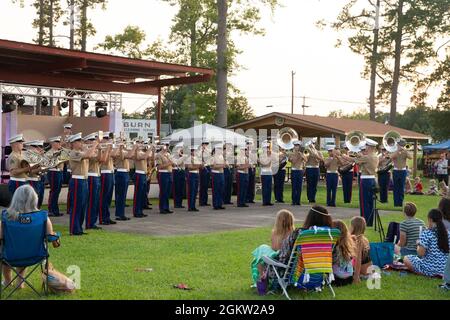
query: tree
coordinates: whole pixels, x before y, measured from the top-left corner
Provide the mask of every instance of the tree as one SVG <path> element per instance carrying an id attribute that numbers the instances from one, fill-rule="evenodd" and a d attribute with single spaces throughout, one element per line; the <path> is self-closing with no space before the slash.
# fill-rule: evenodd
<path id="1" fill-rule="evenodd" d="M 438 54 L 438 47 L 447 48 L 449 41 L 442 43 L 442 39 L 446 39 L 450 33 L 450 0 L 383 0 L 380 14 L 383 24 L 379 34 L 379 52 L 376 57 L 377 65 L 377 76 L 381 81 L 378 92 L 378 99 L 390 104 L 390 123 L 394 125 L 396 121 L 398 88 L 401 83 L 414 85 L 412 102 L 416 104 L 421 103 L 426 99 L 429 88 L 440 80 L 429 76 L 437 67 L 442 65 L 442 55 Z M 370 73 L 373 47 L 372 29 L 368 24 L 368 19 L 372 18 L 374 14 L 371 0 L 348 0 L 335 22 L 330 24 L 337 31 L 350 31 L 351 33 L 347 40 L 349 46 L 352 51 L 363 56 L 366 63 L 362 74 L 366 79 Z M 338 46 L 342 44 L 342 40 L 338 40 Z M 327 25 L 322 21 L 319 26 Z"/>
<path id="2" fill-rule="evenodd" d="M 217 117 L 216 124 L 220 127 L 227 127 L 227 93 L 228 89 L 227 82 L 228 71 L 227 70 L 227 28 L 228 0 L 217 0 L 218 20 L 217 52 L 217 73 L 216 77 L 217 87 Z"/>
<path id="3" fill-rule="evenodd" d="M 80 22 L 79 27 L 75 29 L 75 45 L 82 51 L 87 51 L 87 41 L 90 36 L 94 36 L 96 33 L 96 29 L 93 24 L 89 18 L 88 13 L 89 10 L 99 6 L 105 11 L 108 0 L 75 0 L 74 2 L 75 6 L 79 9 L 80 13 Z M 70 4 L 70 0 L 68 3 Z"/>

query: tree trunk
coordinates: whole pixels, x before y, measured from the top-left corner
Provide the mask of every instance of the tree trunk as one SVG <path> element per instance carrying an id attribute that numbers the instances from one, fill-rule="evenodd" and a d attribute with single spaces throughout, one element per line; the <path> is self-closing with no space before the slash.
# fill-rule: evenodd
<path id="1" fill-rule="evenodd" d="M 397 27 L 395 42 L 395 63 L 392 83 L 391 94 L 391 102 L 390 119 L 389 123 L 394 126 L 396 122 L 397 104 L 398 91 L 400 80 L 401 52 L 402 39 L 403 33 L 403 8 L 404 0 L 399 0 L 398 8 Z"/>
<path id="2" fill-rule="evenodd" d="M 379 31 L 379 20 L 380 4 L 380 0 L 377 0 L 376 7 L 375 27 L 374 30 L 374 38 L 372 54 L 371 69 L 371 77 L 370 82 L 371 80 L 370 95 L 370 120 L 375 121 L 376 116 L 375 111 L 376 103 L 375 99 L 376 83 L 376 73 L 378 58 L 378 53 Z"/>
<path id="3" fill-rule="evenodd" d="M 217 50 L 217 75 L 216 79 L 217 83 L 217 113 L 216 124 L 220 127 L 226 127 L 227 125 L 227 62 L 227 22 L 228 0 L 217 0 L 218 16 L 218 27 Z"/>
<path id="4" fill-rule="evenodd" d="M 191 23 L 190 38 L 190 62 L 191 66 L 197 66 L 197 38 L 196 21 L 192 21 Z M 196 119 L 197 121 L 196 105 L 195 101 L 192 100 L 191 105 L 191 122 L 194 126 Z M 188 87 L 192 98 L 195 96 L 195 88 L 193 84 L 192 84 Z"/>
<path id="5" fill-rule="evenodd" d="M 38 41 L 38 45 L 43 45 L 44 43 L 44 31 L 45 27 L 44 10 L 44 0 L 39 0 L 39 24 Z M 40 115 L 41 113 L 41 101 L 42 101 L 41 97 L 37 97 L 36 102 L 36 115 Z M 39 88 L 37 91 L 37 95 L 41 94 L 41 90 Z"/>
<path id="6" fill-rule="evenodd" d="M 88 25 L 87 12 L 88 5 L 87 0 L 84 0 L 81 9 L 81 51 L 86 51 L 87 49 L 87 34 L 88 30 L 87 29 Z"/>
<path id="7" fill-rule="evenodd" d="M 70 0 L 70 44 L 69 46 L 72 51 L 74 48 L 75 28 L 75 0 Z"/>
<path id="8" fill-rule="evenodd" d="M 50 0 L 49 9 L 49 19 L 48 23 L 49 33 L 49 46 L 52 47 L 54 46 L 53 34 L 54 8 L 54 0 Z"/>

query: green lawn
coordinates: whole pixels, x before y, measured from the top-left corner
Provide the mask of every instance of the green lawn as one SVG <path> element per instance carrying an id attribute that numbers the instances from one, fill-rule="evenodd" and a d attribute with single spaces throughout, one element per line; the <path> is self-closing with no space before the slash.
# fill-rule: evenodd
<path id="1" fill-rule="evenodd" d="M 103 231 L 92 232 L 84 237 L 69 237 L 66 228 L 57 226 L 57 230 L 62 231 L 63 235 L 61 249 L 51 249 L 51 260 L 55 267 L 63 273 L 71 265 L 79 266 L 81 271 L 81 289 L 71 295 L 51 295 L 47 299 L 266 299 L 284 299 L 281 295 L 258 296 L 254 289 L 250 288 L 251 282 L 250 266 L 252 250 L 262 243 L 270 243 L 270 227 L 202 235 L 171 237 L 155 237 L 125 234 Z M 430 279 L 409 274 L 402 278 L 397 271 L 382 275 L 381 290 L 368 290 L 364 281 L 360 285 L 336 288 L 336 299 L 450 299 L 450 294 L 440 291 L 437 287 L 441 280 Z M 407 201 L 413 201 L 418 205 L 420 218 L 425 219 L 428 210 L 437 205 L 439 197 L 407 196 Z M 332 299 L 329 291 L 306 294 L 295 290 L 290 291 L 293 299 Z M 14 297 L 22 299 L 34 299 L 30 289 L 25 289 Z M 393 220 L 401 221 L 402 217 L 399 213 L 383 217 L 384 226 Z M 173 289 L 172 285 L 182 282 L 187 284 L 195 290 L 185 291 Z M 371 240 L 378 241 L 378 234 L 370 229 L 367 234 Z M 319 190 L 319 203 L 324 201 L 324 190 L 322 186 Z M 135 268 L 152 268 L 153 272 L 136 272 Z M 357 207 L 356 197 L 351 207 Z M 286 199 L 290 198 L 287 188 Z"/>

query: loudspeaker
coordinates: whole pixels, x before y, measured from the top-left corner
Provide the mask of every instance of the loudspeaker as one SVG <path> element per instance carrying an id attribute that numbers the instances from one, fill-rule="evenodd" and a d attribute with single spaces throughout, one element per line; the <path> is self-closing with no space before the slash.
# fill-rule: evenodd
<path id="1" fill-rule="evenodd" d="M 5 207 L 5 208 L 9 207 L 10 203 L 12 199 L 12 195 L 9 190 L 8 187 L 8 185 L 4 184 L 0 184 L 0 207 Z"/>

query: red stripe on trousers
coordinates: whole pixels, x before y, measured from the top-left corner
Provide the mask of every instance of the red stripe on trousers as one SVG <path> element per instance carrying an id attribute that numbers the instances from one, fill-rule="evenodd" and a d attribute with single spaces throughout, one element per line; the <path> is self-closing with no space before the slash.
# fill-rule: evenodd
<path id="1" fill-rule="evenodd" d="M 101 184 L 100 201 L 99 199 L 100 203 L 99 204 L 100 208 L 99 213 L 100 211 L 99 218 L 99 222 L 102 223 L 103 221 L 102 217 L 103 213 L 103 195 L 105 180 L 105 175 L 101 175 Z"/>
<path id="2" fill-rule="evenodd" d="M 173 170 L 172 175 L 173 180 L 172 187 L 172 197 L 173 195 L 174 208 L 176 205 L 175 189 L 175 173 Z"/>
<path id="3" fill-rule="evenodd" d="M 241 204 L 240 203 L 240 182 L 241 184 L 240 179 L 240 174 L 241 173 L 237 172 L 237 178 L 236 176 L 237 180 L 237 205 Z"/>
<path id="4" fill-rule="evenodd" d="M 87 228 L 90 228 L 91 222 L 91 214 L 93 198 L 92 190 L 93 184 L 93 177 L 88 177 L 90 178 L 89 195 L 89 204 L 88 215 L 87 222 L 88 220 Z"/>
<path id="5" fill-rule="evenodd" d="M 361 202 L 360 207 L 361 205 L 362 213 L 362 217 L 366 218 L 365 217 L 364 204 L 364 200 L 363 187 L 362 182 L 363 182 L 361 178 L 360 183 L 360 188 Z"/>
<path id="6" fill-rule="evenodd" d="M 136 210 L 137 204 L 136 202 L 138 189 L 139 187 L 139 174 L 136 174 L 135 177 L 135 189 L 133 203 L 133 215 L 136 216 Z"/>
<path id="7" fill-rule="evenodd" d="M 77 196 L 77 191 L 78 183 L 77 179 L 74 179 L 74 195 L 73 199 L 74 204 L 73 209 L 71 223 L 71 232 L 69 233 L 73 234 L 74 220 L 76 214 Z"/>

